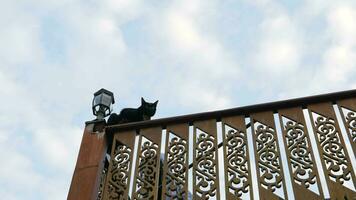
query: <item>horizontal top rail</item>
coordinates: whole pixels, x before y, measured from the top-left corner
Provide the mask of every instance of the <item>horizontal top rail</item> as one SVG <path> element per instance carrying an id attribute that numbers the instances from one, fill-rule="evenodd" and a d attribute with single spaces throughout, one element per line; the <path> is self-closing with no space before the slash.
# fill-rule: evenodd
<path id="1" fill-rule="evenodd" d="M 325 102 L 334 102 L 338 100 L 356 97 L 356 89 L 344 91 L 318 95 L 299 98 L 285 100 L 266 103 L 252 105 L 239 107 L 228 109 L 206 112 L 184 115 L 172 117 L 130 123 L 121 124 L 117 125 L 107 126 L 105 127 L 109 134 L 120 130 L 139 129 L 151 127 L 156 126 L 160 126 L 164 127 L 168 125 L 168 124 L 185 123 L 215 118 L 218 119 L 225 117 L 236 115 L 241 115 L 248 116 L 252 113 L 267 111 L 272 111 L 276 113 L 277 110 L 287 108 L 299 106 L 305 108 L 310 104 Z"/>

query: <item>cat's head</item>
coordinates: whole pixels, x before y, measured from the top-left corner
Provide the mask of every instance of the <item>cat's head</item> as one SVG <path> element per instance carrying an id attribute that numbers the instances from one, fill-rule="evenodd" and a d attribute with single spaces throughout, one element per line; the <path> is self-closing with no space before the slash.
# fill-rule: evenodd
<path id="1" fill-rule="evenodd" d="M 141 96 L 141 107 L 143 111 L 143 113 L 147 116 L 151 117 L 155 114 L 156 110 L 156 107 L 158 103 L 158 100 L 153 103 L 146 102 Z"/>

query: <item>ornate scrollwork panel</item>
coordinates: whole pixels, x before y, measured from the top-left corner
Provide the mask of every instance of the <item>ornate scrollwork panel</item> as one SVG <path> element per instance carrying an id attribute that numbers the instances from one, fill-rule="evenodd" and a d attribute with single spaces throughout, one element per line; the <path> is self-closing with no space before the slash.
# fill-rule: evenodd
<path id="1" fill-rule="evenodd" d="M 107 172 L 107 169 L 104 168 L 101 173 L 100 177 L 100 181 L 98 193 L 97 200 L 102 200 L 103 196 L 104 189 Z"/>
<path id="2" fill-rule="evenodd" d="M 133 195 L 133 199 L 151 200 L 155 198 L 155 192 L 157 185 L 156 186 L 157 179 L 159 175 L 157 170 L 158 168 L 159 146 L 143 136 L 141 136 L 141 147 L 140 153 L 138 156 L 138 166 L 136 166 L 137 171 L 136 176 L 136 181 L 135 190 Z"/>
<path id="3" fill-rule="evenodd" d="M 265 189 L 282 198 L 284 198 L 283 185 L 283 173 L 281 167 L 278 145 L 276 139 L 276 134 L 274 128 L 262 123 L 258 122 L 254 122 L 254 129 L 256 149 L 257 168 L 259 172 L 259 178 L 260 186 Z"/>
<path id="4" fill-rule="evenodd" d="M 135 131 L 126 131 L 122 132 L 117 132 L 114 136 L 111 149 L 111 155 L 106 157 L 108 160 L 105 161 L 105 166 L 108 165 L 107 170 L 103 172 L 104 176 L 102 176 L 105 180 L 105 175 L 106 177 L 105 184 L 102 195 L 102 199 L 109 200 L 128 200 L 128 193 L 130 182 L 131 171 L 132 165 L 132 157 L 135 140 Z"/>
<path id="5" fill-rule="evenodd" d="M 320 150 L 322 151 L 322 159 L 326 167 L 328 178 L 342 185 L 351 189 L 349 185 L 343 183 L 351 181 L 352 174 L 349 161 L 345 151 L 344 147 L 341 142 L 341 136 L 339 132 L 336 127 L 335 121 L 331 118 L 322 115 L 318 113 L 312 112 L 312 116 L 317 138 L 320 146 Z"/>
<path id="6" fill-rule="evenodd" d="M 356 99 L 348 99 L 341 101 L 337 102 L 340 113 L 343 119 L 343 123 L 347 133 L 349 141 L 352 147 L 354 153 L 356 156 L 356 103 Z"/>
<path id="7" fill-rule="evenodd" d="M 131 153 L 132 150 L 128 147 L 118 142 L 117 141 L 117 146 L 114 151 L 113 154 L 109 168 L 110 175 L 106 186 L 106 194 L 107 194 L 105 199 L 126 200 L 128 199 L 127 193 L 128 189 L 128 182 L 131 166 L 131 161 L 130 157 Z"/>
<path id="8" fill-rule="evenodd" d="M 351 141 L 349 142 L 356 143 L 356 112 L 350 109 L 349 109 L 342 107 L 343 116 L 344 116 L 345 125 L 348 130 L 349 135 L 351 139 Z"/>
<path id="9" fill-rule="evenodd" d="M 165 178 L 165 199 L 171 199 L 175 200 L 186 199 L 187 191 L 186 192 L 187 168 L 187 162 L 188 150 L 187 141 L 174 134 L 169 131 L 168 138 L 168 148 L 166 152 L 167 154 L 167 170 Z"/>
<path id="10" fill-rule="evenodd" d="M 242 194 L 251 192 L 250 189 L 250 183 L 249 179 L 250 177 L 249 173 L 248 158 L 247 137 L 246 133 L 239 130 L 231 127 L 225 124 L 224 131 L 224 148 L 225 154 L 227 161 L 225 162 L 227 165 L 226 167 L 227 171 L 225 171 L 227 179 L 226 182 L 226 189 L 233 195 L 240 198 L 244 195 Z"/>
<path id="11" fill-rule="evenodd" d="M 213 136 L 205 132 L 198 128 L 194 128 L 196 129 L 195 142 L 195 149 L 194 172 L 195 183 L 194 187 L 195 191 L 195 199 L 202 199 L 206 200 L 213 197 L 219 198 L 217 193 L 218 189 L 217 176 L 218 178 L 217 172 L 218 174 L 217 167 L 216 138 Z"/>
<path id="12" fill-rule="evenodd" d="M 289 163 L 292 171 L 292 177 L 294 182 L 313 192 L 319 194 L 317 183 L 317 174 L 315 166 L 315 162 L 312 156 L 312 148 L 307 135 L 304 125 L 293 120 L 283 116 L 282 119 L 282 125 L 284 130 L 286 143 L 286 147 L 288 152 Z M 313 187 L 316 187 L 316 190 L 313 190 Z"/>
<path id="13" fill-rule="evenodd" d="M 255 161 L 256 165 L 259 193 L 260 199 L 269 199 L 273 200 L 282 199 L 288 199 L 286 188 L 284 181 L 284 177 L 281 158 L 280 153 L 275 126 L 273 112 L 271 111 L 265 111 L 267 112 L 262 112 L 251 114 L 251 124 L 254 147 Z"/>

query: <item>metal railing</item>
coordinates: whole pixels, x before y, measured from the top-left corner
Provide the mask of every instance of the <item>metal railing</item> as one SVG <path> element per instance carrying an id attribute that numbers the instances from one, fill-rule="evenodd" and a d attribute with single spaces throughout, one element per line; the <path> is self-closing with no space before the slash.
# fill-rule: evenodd
<path id="1" fill-rule="evenodd" d="M 103 182 L 100 197 L 102 199 L 246 199 L 332 199 L 356 199 L 355 155 L 356 143 L 356 90 L 346 91 L 295 99 L 195 114 L 110 126 L 106 126 L 106 133 L 110 141 L 110 161 Z"/>

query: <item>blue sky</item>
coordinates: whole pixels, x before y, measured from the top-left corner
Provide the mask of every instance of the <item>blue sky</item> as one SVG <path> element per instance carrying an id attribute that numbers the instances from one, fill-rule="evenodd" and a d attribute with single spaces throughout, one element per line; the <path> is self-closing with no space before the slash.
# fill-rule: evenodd
<path id="1" fill-rule="evenodd" d="M 114 107 L 118 112 L 122 107 L 138 107 L 141 95 L 149 101 L 159 100 L 157 118 L 239 106 L 322 93 L 356 88 L 356 1 L 338 0 L 285 0 L 281 1 L 265 0 L 218 1 L 214 0 L 147 1 L 141 0 L 103 0 L 99 1 L 65 0 L 1 0 L 0 15 L 0 94 L 1 98 L 0 117 L 0 158 L 3 162 L 0 168 L 0 196 L 4 199 L 65 199 L 70 183 L 78 152 L 85 121 L 92 119 L 90 107 L 93 92 L 103 87 L 113 91 L 117 102 Z"/>

